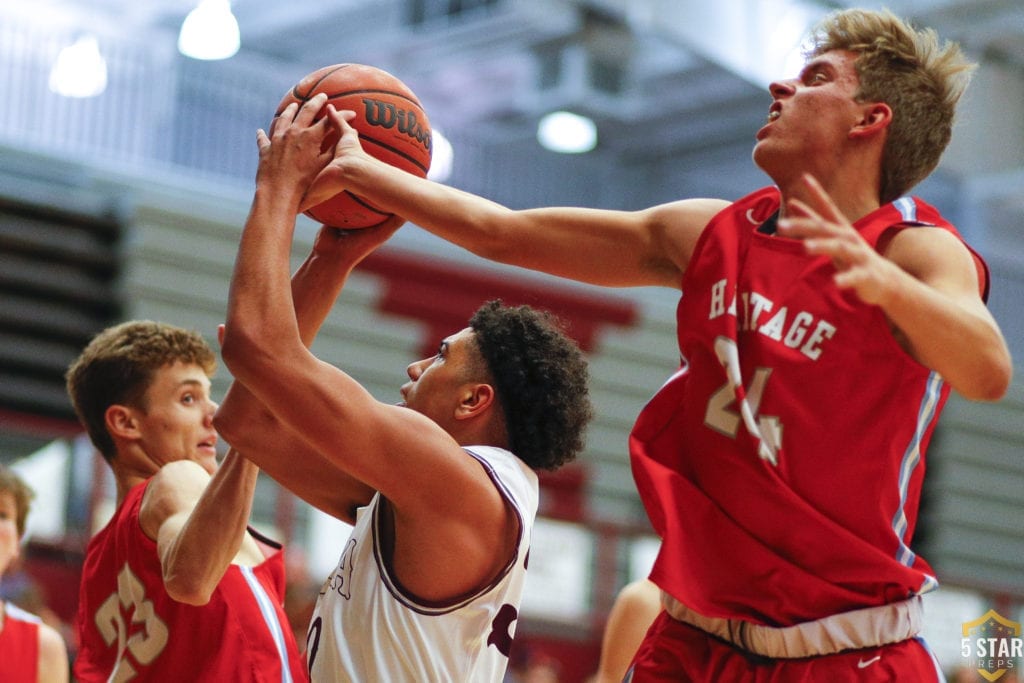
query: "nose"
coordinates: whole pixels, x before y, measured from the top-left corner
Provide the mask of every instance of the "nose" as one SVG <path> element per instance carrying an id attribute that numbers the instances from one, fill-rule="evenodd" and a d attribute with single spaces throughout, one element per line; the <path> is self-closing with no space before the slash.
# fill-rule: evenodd
<path id="1" fill-rule="evenodd" d="M 787 96 L 792 95 L 795 89 L 794 82 L 791 78 L 790 80 L 774 81 L 769 86 L 769 91 L 773 98 L 777 100 Z"/>
<path id="2" fill-rule="evenodd" d="M 412 363 L 407 366 L 407 375 L 414 381 L 418 379 L 422 374 L 426 366 L 430 361 L 432 359 L 422 359 Z"/>
<path id="3" fill-rule="evenodd" d="M 218 408 L 219 404 L 215 401 L 211 399 L 206 399 L 206 409 L 204 415 L 204 421 L 209 424 L 212 424 L 213 419 Z"/>

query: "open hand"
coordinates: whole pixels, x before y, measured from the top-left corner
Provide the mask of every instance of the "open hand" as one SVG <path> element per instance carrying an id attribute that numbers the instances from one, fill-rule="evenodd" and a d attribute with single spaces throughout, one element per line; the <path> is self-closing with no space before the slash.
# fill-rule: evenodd
<path id="1" fill-rule="evenodd" d="M 862 300 L 869 304 L 882 305 L 899 276 L 899 267 L 879 254 L 859 233 L 842 213 L 817 180 L 809 175 L 805 175 L 803 181 L 808 192 L 806 201 L 791 199 L 787 204 L 787 216 L 778 222 L 779 235 L 802 239 L 808 254 L 827 256 L 836 268 L 835 283 L 841 288 L 853 289 Z"/>

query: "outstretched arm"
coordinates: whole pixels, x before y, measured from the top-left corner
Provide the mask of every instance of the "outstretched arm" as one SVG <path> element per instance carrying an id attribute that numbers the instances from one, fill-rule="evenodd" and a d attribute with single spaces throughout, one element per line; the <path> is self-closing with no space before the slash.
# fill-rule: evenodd
<path id="1" fill-rule="evenodd" d="M 369 501 L 374 490 L 336 466 L 330 459 L 311 447 L 287 425 L 278 420 L 242 383 L 234 381 L 214 417 L 214 424 L 223 437 L 277 481 L 315 507 L 344 521 L 354 523 L 356 509 Z M 296 319 L 303 344 L 310 346 L 354 267 L 401 226 L 403 219 L 393 218 L 383 225 L 374 228 L 346 231 L 324 226 L 317 235 L 312 251 L 293 276 L 291 283 Z"/>
<path id="2" fill-rule="evenodd" d="M 837 270 L 837 286 L 854 290 L 863 301 L 880 306 L 897 330 L 897 338 L 917 361 L 937 372 L 965 398 L 977 400 L 997 400 L 1007 392 L 1012 374 L 1012 363 L 1007 345 L 996 322 L 980 297 L 977 269 L 968 250 L 956 237 L 944 230 L 925 228 L 899 231 L 889 244 L 884 257 L 870 247 L 842 215 L 817 181 L 809 176 L 805 179 L 808 201 L 790 200 L 790 215 L 779 223 L 780 234 L 804 238 L 808 253 L 829 256 Z"/>
<path id="3" fill-rule="evenodd" d="M 255 543 L 246 533 L 258 471 L 257 467 L 230 449 L 223 462 L 212 477 L 197 463 L 187 460 L 172 462 L 161 468 L 148 487 L 140 511 L 140 523 L 145 533 L 156 541 L 166 589 L 173 599 L 193 605 L 206 605 L 231 562 L 253 566 L 264 560 Z"/>
<path id="4" fill-rule="evenodd" d="M 514 211 L 489 200 L 403 172 L 364 153 L 355 130 L 347 122 L 344 115 L 328 105 L 328 116 L 342 131 L 334 160 L 320 175 L 301 205 L 305 208 L 314 205 L 341 189 L 348 189 L 382 207 L 399 214 L 415 224 L 484 258 L 593 284 L 608 286 L 664 286 L 678 289 L 697 238 L 711 217 L 728 203 L 719 200 L 697 199 L 680 201 L 634 212 L 562 207 Z"/>

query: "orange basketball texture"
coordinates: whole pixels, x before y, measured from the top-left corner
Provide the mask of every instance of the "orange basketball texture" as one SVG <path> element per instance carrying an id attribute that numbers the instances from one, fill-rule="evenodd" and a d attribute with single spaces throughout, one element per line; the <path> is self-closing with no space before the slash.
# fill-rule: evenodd
<path id="1" fill-rule="evenodd" d="M 292 102 L 304 103 L 320 92 L 328 94 L 328 101 L 338 110 L 352 110 L 357 114 L 349 123 L 357 130 L 364 150 L 379 160 L 420 177 L 426 177 L 431 161 L 432 139 L 429 120 L 417 97 L 401 80 L 380 68 L 359 64 L 337 64 L 319 69 L 307 75 L 284 96 L 274 116 L 278 115 Z M 349 191 L 343 191 L 332 198 L 307 210 L 306 215 L 329 226 L 343 228 L 364 228 L 382 224 L 390 215 Z M 339 137 L 337 133 L 331 133 L 324 145 L 333 147 Z M 319 119 L 327 113 L 323 109 L 315 118 Z"/>

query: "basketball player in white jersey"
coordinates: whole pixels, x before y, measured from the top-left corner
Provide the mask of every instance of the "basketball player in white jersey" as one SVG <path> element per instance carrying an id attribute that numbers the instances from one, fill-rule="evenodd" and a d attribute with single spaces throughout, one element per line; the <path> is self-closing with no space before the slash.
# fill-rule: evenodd
<path id="1" fill-rule="evenodd" d="M 538 494 L 536 469 L 557 469 L 582 449 L 584 428 L 591 415 L 585 358 L 548 316 L 526 307 L 506 307 L 494 301 L 478 309 L 466 328 L 442 340 L 436 355 L 409 365 L 400 405 L 380 403 L 344 371 L 317 359 L 307 348 L 353 267 L 397 229 L 400 221 L 347 234 L 323 227 L 310 256 L 289 284 L 289 257 L 298 206 L 307 186 L 332 156 L 319 151 L 329 123 L 311 121 L 324 102 L 320 96 L 301 108 L 285 110 L 269 136 L 259 132 L 260 162 L 252 210 L 243 233 L 232 282 L 222 353 L 235 381 L 214 422 L 225 439 L 306 501 L 356 527 L 346 543 L 339 542 L 340 562 L 323 587 L 308 634 L 307 659 L 313 681 L 500 681 L 505 670 L 518 612 Z"/>

